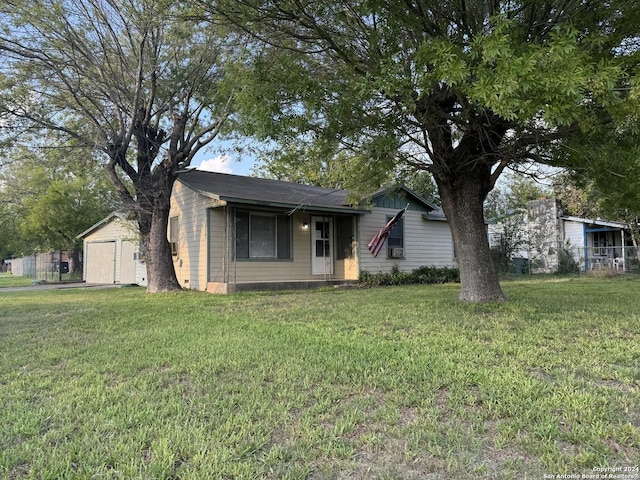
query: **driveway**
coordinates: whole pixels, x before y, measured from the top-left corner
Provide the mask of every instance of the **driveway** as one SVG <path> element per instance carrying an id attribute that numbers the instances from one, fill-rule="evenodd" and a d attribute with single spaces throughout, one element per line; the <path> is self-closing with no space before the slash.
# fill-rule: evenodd
<path id="1" fill-rule="evenodd" d="M 42 290 L 65 289 L 92 288 L 113 288 L 126 286 L 130 285 L 114 284 L 100 284 L 80 282 L 64 282 L 60 283 L 44 283 L 25 286 L 5 287 L 0 287 L 0 293 L 6 293 L 22 291 L 38 291 Z"/>

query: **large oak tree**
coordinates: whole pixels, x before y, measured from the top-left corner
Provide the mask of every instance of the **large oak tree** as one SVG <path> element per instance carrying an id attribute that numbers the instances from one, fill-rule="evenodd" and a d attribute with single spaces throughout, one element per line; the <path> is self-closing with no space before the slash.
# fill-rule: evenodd
<path id="1" fill-rule="evenodd" d="M 360 158 L 353 172 L 354 183 L 362 185 L 367 178 L 383 178 L 389 171 L 408 168 L 430 172 L 436 181 L 442 205 L 449 220 L 461 274 L 460 300 L 477 302 L 505 300 L 490 256 L 483 214 L 483 202 L 506 167 L 523 162 L 551 162 L 552 152 L 573 136 L 591 132 L 596 124 L 605 136 L 612 132 L 611 114 L 632 97 L 633 85 L 629 80 L 637 63 L 637 2 L 629 0 L 605 2 L 598 0 L 407 0 L 403 1 L 359 0 L 344 3 L 333 0 L 220 0 L 214 4 L 203 0 L 211 12 L 221 10 L 228 20 L 253 40 L 254 64 L 258 74 L 251 79 L 255 87 L 242 91 L 249 133 L 275 143 L 273 162 L 290 162 L 299 154 L 324 152 L 330 160 Z"/>
<path id="2" fill-rule="evenodd" d="M 5 118 L 3 127 L 52 130 L 100 153 L 123 208 L 132 214 L 137 221 L 147 260 L 148 292 L 154 292 L 179 289 L 166 236 L 171 190 L 179 172 L 189 166 L 196 153 L 218 135 L 228 115 L 232 93 L 223 87 L 226 55 L 230 51 L 217 29 L 199 24 L 180 2 L 157 0 L 8 0 L 0 5 L 0 15 L 3 19 L 0 41 L 1 68 L 0 72 L 0 112 Z"/>

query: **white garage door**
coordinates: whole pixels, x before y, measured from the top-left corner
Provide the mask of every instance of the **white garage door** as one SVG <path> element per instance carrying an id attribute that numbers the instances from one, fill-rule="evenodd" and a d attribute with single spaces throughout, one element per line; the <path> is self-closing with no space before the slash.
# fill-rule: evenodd
<path id="1" fill-rule="evenodd" d="M 115 242 L 106 242 L 88 243 L 85 261 L 86 267 L 86 283 L 115 283 L 115 261 L 116 243 Z"/>

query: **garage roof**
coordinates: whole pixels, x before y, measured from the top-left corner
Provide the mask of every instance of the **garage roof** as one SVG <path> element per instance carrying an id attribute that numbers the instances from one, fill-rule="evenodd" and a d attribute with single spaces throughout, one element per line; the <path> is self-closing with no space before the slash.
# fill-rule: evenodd
<path id="1" fill-rule="evenodd" d="M 77 239 L 83 238 L 98 229 L 115 219 L 119 219 L 127 221 L 128 219 L 126 214 L 119 212 L 113 212 L 84 231 L 76 236 Z"/>

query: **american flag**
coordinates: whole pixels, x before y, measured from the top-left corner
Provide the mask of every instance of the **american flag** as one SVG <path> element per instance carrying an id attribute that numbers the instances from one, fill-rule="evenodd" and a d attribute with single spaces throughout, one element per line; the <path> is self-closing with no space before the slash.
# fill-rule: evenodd
<path id="1" fill-rule="evenodd" d="M 396 224 L 400 219 L 408 208 L 409 204 L 402 209 L 403 210 L 398 211 L 394 217 L 390 219 L 386 225 L 381 229 L 369 243 L 368 246 L 369 251 L 376 257 L 382 249 L 383 245 L 389 234 Z"/>

